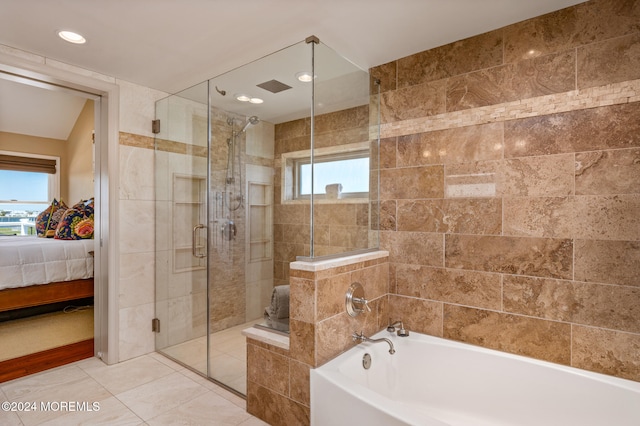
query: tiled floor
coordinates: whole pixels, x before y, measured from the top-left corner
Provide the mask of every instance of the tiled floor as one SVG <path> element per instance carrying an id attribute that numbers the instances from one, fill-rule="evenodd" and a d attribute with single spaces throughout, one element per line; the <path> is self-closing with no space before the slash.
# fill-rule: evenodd
<path id="1" fill-rule="evenodd" d="M 243 394 L 246 394 L 246 339 L 240 332 L 254 324 L 265 321 L 261 318 L 211 334 L 210 351 L 211 377 Z M 207 370 L 206 349 L 206 337 L 204 336 L 161 350 L 167 355 L 205 374 Z"/>
<path id="2" fill-rule="evenodd" d="M 254 426 L 267 424 L 246 413 L 245 400 L 231 393 L 189 370 L 159 354 L 153 353 L 124 362 L 108 366 L 95 357 L 33 375 L 0 384 L 0 424 L 4 426 L 63 425 L 230 425 Z"/>

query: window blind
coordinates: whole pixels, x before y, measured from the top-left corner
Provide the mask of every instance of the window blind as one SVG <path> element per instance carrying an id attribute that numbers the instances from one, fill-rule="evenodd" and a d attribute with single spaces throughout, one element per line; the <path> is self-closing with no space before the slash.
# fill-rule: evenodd
<path id="1" fill-rule="evenodd" d="M 48 159 L 4 155 L 0 154 L 0 170 L 7 170 L 29 172 L 34 172 L 54 174 L 56 173 L 56 160 Z"/>

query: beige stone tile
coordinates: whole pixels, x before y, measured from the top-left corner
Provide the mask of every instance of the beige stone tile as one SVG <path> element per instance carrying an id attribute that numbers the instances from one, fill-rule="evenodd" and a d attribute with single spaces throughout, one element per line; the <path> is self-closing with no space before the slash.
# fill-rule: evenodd
<path id="1" fill-rule="evenodd" d="M 448 234 L 446 238 L 446 268 L 482 271 L 567 279 L 572 277 L 573 271 L 573 245 L 571 240 L 563 239 L 519 237 L 479 236 Z"/>
<path id="2" fill-rule="evenodd" d="M 542 196 L 564 196 L 573 195 L 574 183 L 574 156 L 570 154 L 560 155 L 540 156 L 505 160 L 502 165 L 501 179 L 498 192 L 505 196 L 527 196 L 531 197 Z"/>
<path id="3" fill-rule="evenodd" d="M 503 64 L 502 63 L 503 49 L 502 30 L 485 33 L 399 59 L 397 63 L 398 87 L 404 87 L 420 84 Z"/>
<path id="4" fill-rule="evenodd" d="M 575 190 L 577 195 L 595 195 L 640 193 L 640 148 L 576 153 Z"/>
<path id="5" fill-rule="evenodd" d="M 446 95 L 447 112 L 457 111 L 551 94 L 575 90 L 575 54 L 569 51 L 542 56 L 514 63 L 493 67 L 450 78 L 447 80 Z"/>
<path id="6" fill-rule="evenodd" d="M 310 212 L 308 204 L 299 205 L 299 204 L 293 205 L 274 205 L 274 215 L 277 219 L 276 223 L 283 224 L 308 224 Z"/>
<path id="7" fill-rule="evenodd" d="M 154 153 L 153 149 L 147 149 L 129 146 L 120 146 L 120 190 L 119 195 L 121 200 L 122 199 L 154 200 L 155 193 L 154 170 Z"/>
<path id="8" fill-rule="evenodd" d="M 380 203 L 380 230 L 385 231 L 396 231 L 396 200 L 387 200 Z"/>
<path id="9" fill-rule="evenodd" d="M 102 363 L 86 366 L 80 365 L 80 367 L 90 376 L 113 394 L 117 394 L 173 373 L 174 369 L 149 356 L 142 356 L 124 362 L 113 365 L 109 365 Z"/>
<path id="10" fill-rule="evenodd" d="M 137 415 L 141 418 L 146 421 L 180 406 L 197 397 L 207 393 L 207 389 L 182 375 L 176 372 L 116 395 L 116 397 L 126 405 Z"/>
<path id="11" fill-rule="evenodd" d="M 309 323 L 315 323 L 316 319 L 316 304 L 315 285 L 314 281 L 296 277 L 290 277 L 290 318 Z"/>
<path id="12" fill-rule="evenodd" d="M 72 425 L 104 425 L 133 426 L 142 425 L 143 421 L 115 397 L 111 397 L 99 402 L 99 410 L 71 412 L 39 424 L 43 426 Z"/>
<path id="13" fill-rule="evenodd" d="M 291 121 L 278 124 L 275 127 L 275 137 L 276 141 L 285 139 L 289 139 L 298 138 L 305 135 L 309 134 L 310 119 L 306 118 Z M 283 152 L 284 151 L 277 151 L 276 154 Z M 278 148 L 278 144 L 276 144 L 276 151 Z"/>
<path id="14" fill-rule="evenodd" d="M 292 399 L 306 406 L 310 406 L 310 367 L 306 364 L 291 360 L 290 365 L 290 395 Z"/>
<path id="15" fill-rule="evenodd" d="M 305 406 L 256 384 L 249 382 L 247 397 L 247 405 L 249 413 L 265 421 L 272 426 L 286 426 L 295 425 L 306 426 L 310 424 L 310 408 Z"/>
<path id="16" fill-rule="evenodd" d="M 282 233 L 282 237 L 281 241 L 289 243 L 305 244 L 309 243 L 310 239 L 310 232 L 311 230 L 309 224 L 282 224 L 280 226 Z"/>
<path id="17" fill-rule="evenodd" d="M 599 86 L 624 81 L 632 80 L 640 78 L 640 34 L 629 35 L 584 46 L 577 49 L 577 79 L 578 89 Z"/>
<path id="18" fill-rule="evenodd" d="M 301 321 L 290 319 L 290 358 L 309 365 L 316 366 L 316 345 L 315 334 L 317 333 L 315 324 L 312 324 Z"/>
<path id="19" fill-rule="evenodd" d="M 607 106 L 539 116 L 508 121 L 504 123 L 504 145 L 505 157 L 515 157 L 579 152 L 609 149 L 640 147 L 640 109 L 638 103 L 624 104 Z"/>
<path id="20" fill-rule="evenodd" d="M 518 236 L 562 238 L 573 238 L 574 197 L 511 197 L 503 199 L 503 235 Z"/>
<path id="21" fill-rule="evenodd" d="M 119 316 L 119 324 L 120 328 L 119 339 L 120 351 L 119 353 L 120 361 L 125 361 L 153 351 L 155 346 L 154 337 L 148 333 L 148 325 L 154 316 L 155 305 L 153 302 L 128 308 L 120 309 Z"/>
<path id="22" fill-rule="evenodd" d="M 334 358 L 341 353 L 355 345 L 351 337 L 353 333 L 362 331 L 365 335 L 372 335 L 379 331 L 378 326 L 378 306 L 379 300 L 369 301 L 371 312 L 366 312 L 354 318 L 349 316 L 346 312 L 336 315 L 318 323 L 316 327 L 316 367 L 325 363 Z"/>
<path id="23" fill-rule="evenodd" d="M 120 234 L 119 245 L 121 253 L 149 252 L 154 249 L 155 222 L 154 211 L 155 202 L 147 200 L 121 200 L 119 204 L 119 216 L 121 219 L 119 222 L 119 228 Z"/>
<path id="24" fill-rule="evenodd" d="M 491 123 L 482 125 L 461 127 L 438 131 L 403 136 L 398 138 L 397 159 L 397 167 L 405 167 L 438 164 L 453 164 L 489 160 L 498 160 L 502 158 L 503 123 Z"/>
<path id="25" fill-rule="evenodd" d="M 435 268 L 413 265 L 396 265 L 397 292 L 401 295 L 464 305 L 488 309 L 501 309 L 501 293 L 502 289 L 501 276 L 496 274 Z"/>
<path id="26" fill-rule="evenodd" d="M 640 288 L 614 285 L 606 285 L 505 275 L 504 280 L 504 310 L 513 313 L 578 324 L 588 325 L 638 333 L 640 332 Z"/>
<path id="27" fill-rule="evenodd" d="M 209 361 L 210 365 L 209 371 L 212 378 L 233 388 L 232 383 L 242 383 L 246 376 L 246 370 L 247 366 L 246 362 L 246 358 L 240 360 L 237 358 L 224 353 L 211 353 Z M 241 389 L 235 389 L 241 391 Z"/>
<path id="28" fill-rule="evenodd" d="M 381 98 L 381 123 L 386 123 L 440 114 L 445 112 L 446 99 L 446 80 L 440 80 L 416 85 L 382 93 Z"/>
<path id="29" fill-rule="evenodd" d="M 380 169 L 391 168 L 395 168 L 397 164 L 396 160 L 397 148 L 397 138 L 384 138 L 380 140 Z"/>
<path id="30" fill-rule="evenodd" d="M 317 281 L 317 292 L 316 296 L 317 300 L 317 321 L 321 321 L 327 318 L 338 314 L 344 311 L 345 307 L 344 302 L 344 298 L 347 291 L 352 282 L 351 273 L 337 275 Z M 364 282 L 360 284 L 366 284 Z"/>
<path id="31" fill-rule="evenodd" d="M 23 424 L 20 419 L 20 418 L 16 412 L 0 410 L 0 423 L 5 426 L 23 426 Z"/>
<path id="32" fill-rule="evenodd" d="M 249 345 L 247 351 L 247 378 L 251 381 L 267 388 L 280 394 L 289 395 L 290 388 L 289 377 L 289 368 L 290 360 L 289 358 L 253 345 Z"/>
<path id="33" fill-rule="evenodd" d="M 315 117 L 314 126 L 314 131 L 318 133 L 323 133 L 334 132 L 341 129 L 364 128 L 368 128 L 369 124 L 369 105 L 363 105 L 352 108 L 344 109 L 336 112 L 321 114 Z"/>
<path id="34" fill-rule="evenodd" d="M 575 228 L 574 237 L 580 239 L 621 240 L 625 241 L 634 240 L 640 240 L 640 195 L 635 194 L 631 195 L 593 196 L 575 196 L 574 224 Z"/>
<path id="35" fill-rule="evenodd" d="M 10 401 L 29 402 L 51 402 L 70 401 L 87 402 L 91 404 L 95 402 L 99 403 L 112 396 L 106 389 L 95 381 L 78 367 L 72 364 L 13 381 L 3 385 L 3 391 Z M 37 425 L 43 422 L 58 419 L 65 414 L 65 411 L 50 411 L 38 410 L 36 411 L 24 411 L 19 413 L 20 419 L 25 426 Z"/>
<path id="36" fill-rule="evenodd" d="M 343 226 L 339 225 L 335 226 L 331 225 L 330 228 L 330 239 L 329 244 L 333 247 L 343 247 L 342 252 L 365 248 L 368 248 L 368 233 L 369 231 L 368 226 Z"/>
<path id="37" fill-rule="evenodd" d="M 415 232 L 387 232 L 381 232 L 381 248 L 389 251 L 389 262 L 396 263 L 414 264 L 440 267 L 444 266 L 444 239 L 442 234 Z"/>
<path id="38" fill-rule="evenodd" d="M 579 240 L 575 240 L 575 279 L 579 281 L 596 282 L 640 287 L 640 242 L 634 241 Z"/>
<path id="39" fill-rule="evenodd" d="M 478 162 L 448 165 L 445 166 L 444 191 L 446 198 L 463 198 L 496 197 L 500 195 L 502 178 L 502 161 L 480 161 Z"/>
<path id="40" fill-rule="evenodd" d="M 368 267 L 364 267 L 351 272 L 350 277 L 350 283 L 359 282 L 362 284 L 365 291 L 365 297 L 369 300 L 374 300 L 387 294 L 389 290 L 388 286 L 389 268 L 388 261 L 380 264 L 376 264 Z M 344 308 L 344 300 L 346 292 L 346 288 L 343 294 L 337 294 L 337 299 L 341 307 L 340 313 Z"/>
<path id="41" fill-rule="evenodd" d="M 204 394 L 185 402 L 181 405 L 152 418 L 146 421 L 149 426 L 156 426 L 182 424 L 199 424 L 203 425 L 207 424 L 224 425 L 237 425 L 249 419 L 251 416 L 243 410 L 214 393 L 210 391 Z"/>
<path id="42" fill-rule="evenodd" d="M 377 66 L 370 69 L 370 75 L 371 79 L 370 86 L 370 94 L 378 93 L 378 87 L 379 87 L 380 93 L 397 89 L 397 61 L 387 63 Z M 380 82 L 380 86 L 373 83 L 376 79 Z"/>
<path id="43" fill-rule="evenodd" d="M 155 252 L 147 252 L 145 253 L 128 253 L 120 256 L 119 307 L 124 308 L 154 302 L 155 300 Z"/>
<path id="44" fill-rule="evenodd" d="M 316 204 L 313 211 L 314 217 L 314 224 L 323 225 L 341 225 L 346 226 L 351 225 L 355 225 L 356 221 L 356 204 Z"/>
<path id="45" fill-rule="evenodd" d="M 388 318 L 392 321 L 403 321 L 406 330 L 442 337 L 442 303 L 410 297 L 406 297 L 395 295 L 389 295 L 388 317 L 383 324 L 388 322 Z"/>
<path id="46" fill-rule="evenodd" d="M 397 222 L 397 230 L 404 231 L 438 232 L 451 233 L 488 234 L 500 234 L 501 230 L 502 207 L 500 199 L 464 198 L 466 199 L 422 200 L 398 200 Z"/>
<path id="47" fill-rule="evenodd" d="M 638 22 L 640 22 L 640 10 L 635 3 L 624 0 L 598 0 L 584 3 L 520 22 L 504 28 L 505 48 L 505 61 L 510 62 L 521 60 L 528 57 L 571 49 L 579 46 L 631 33 L 638 31 Z"/>
<path id="48" fill-rule="evenodd" d="M 426 166 L 422 167 L 417 167 L 393 169 L 383 169 L 380 173 L 381 186 L 380 191 L 381 200 L 400 199 L 442 198 L 444 189 L 443 187 L 444 181 L 444 171 L 442 166 Z"/>
<path id="49" fill-rule="evenodd" d="M 572 366 L 637 381 L 640 381 L 640 335 L 609 330 L 579 326 L 573 326 L 572 353 Z"/>
<path id="50" fill-rule="evenodd" d="M 570 154 L 519 158 L 494 161 L 483 161 L 461 164 L 449 165 L 445 166 L 445 198 L 471 198 L 509 196 L 507 197 L 519 196 L 537 197 L 544 196 L 567 196 L 573 194 L 574 182 L 574 156 Z"/>
<path id="51" fill-rule="evenodd" d="M 444 304 L 444 330 L 443 337 L 494 349 L 558 363 L 569 365 L 571 353 L 571 326 L 567 324 L 492 311 L 482 310 L 453 305 Z"/>
<path id="52" fill-rule="evenodd" d="M 256 417 L 251 417 L 237 426 L 269 426 L 268 423 L 267 423 Z"/>

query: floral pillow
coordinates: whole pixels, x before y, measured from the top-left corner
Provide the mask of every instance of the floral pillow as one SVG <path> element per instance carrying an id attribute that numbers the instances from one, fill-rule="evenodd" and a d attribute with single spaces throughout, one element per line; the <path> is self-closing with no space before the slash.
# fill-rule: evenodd
<path id="1" fill-rule="evenodd" d="M 40 237 L 50 238 L 54 237 L 59 222 L 62 217 L 68 208 L 62 200 L 58 202 L 55 198 L 49 207 L 39 214 L 36 219 L 36 228 L 37 236 Z"/>
<path id="2" fill-rule="evenodd" d="M 94 225 L 93 213 L 89 216 L 86 215 L 84 210 L 80 210 L 75 208 L 67 209 L 59 223 L 55 233 L 55 239 L 68 240 L 93 239 Z"/>
<path id="3" fill-rule="evenodd" d="M 82 200 L 75 204 L 72 208 L 83 212 L 87 217 L 92 216 L 93 216 L 94 212 L 94 198 L 91 198 L 87 200 Z"/>

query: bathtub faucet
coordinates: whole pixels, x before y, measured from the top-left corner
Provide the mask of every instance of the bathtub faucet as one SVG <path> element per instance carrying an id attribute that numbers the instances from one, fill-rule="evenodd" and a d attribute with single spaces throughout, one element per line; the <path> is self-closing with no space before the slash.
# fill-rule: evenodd
<path id="1" fill-rule="evenodd" d="M 392 323 L 391 318 L 389 318 L 389 324 L 387 328 L 388 332 L 392 333 L 396 331 L 396 327 L 400 327 L 397 330 L 397 335 L 401 337 L 405 337 L 409 336 L 409 331 L 405 329 L 405 328 L 402 321 L 397 321 Z"/>
<path id="2" fill-rule="evenodd" d="M 386 342 L 390 346 L 389 353 L 394 355 L 395 351 L 393 344 L 390 340 L 386 338 L 372 339 L 364 335 L 362 331 L 359 334 L 356 332 L 353 333 L 352 336 L 353 341 L 368 342 L 374 343 L 381 342 Z"/>

